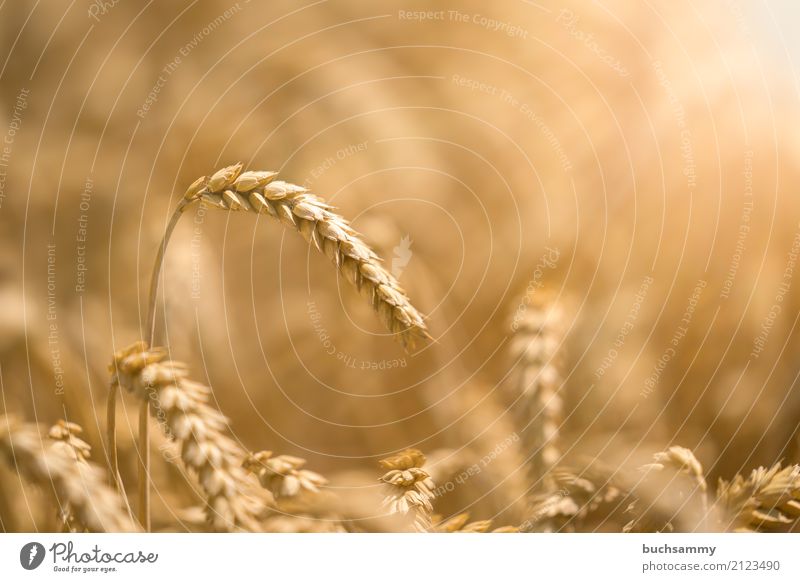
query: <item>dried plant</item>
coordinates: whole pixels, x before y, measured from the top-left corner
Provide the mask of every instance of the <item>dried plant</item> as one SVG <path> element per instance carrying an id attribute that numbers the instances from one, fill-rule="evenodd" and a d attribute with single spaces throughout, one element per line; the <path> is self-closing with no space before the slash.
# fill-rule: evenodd
<path id="1" fill-rule="evenodd" d="M 91 453 L 91 446 L 78 436 L 84 431 L 78 424 L 68 421 L 60 420 L 51 427 L 47 436 L 53 441 L 52 445 L 53 449 L 61 450 L 64 456 L 71 457 L 78 463 L 87 464 Z M 59 516 L 65 531 L 74 532 L 85 531 L 85 527 L 79 521 L 71 507 L 68 501 L 61 506 Z"/>
<path id="2" fill-rule="evenodd" d="M 77 442 L 71 433 L 56 443 L 43 440 L 38 428 L 34 425 L 23 423 L 11 416 L 0 416 L 0 452 L 7 462 L 29 481 L 45 490 L 53 493 L 61 511 L 69 514 L 72 526 L 81 531 L 104 532 L 129 532 L 137 530 L 116 492 L 105 484 L 102 469 L 84 459 L 85 446 L 72 447 Z M 56 434 L 63 437 L 62 428 L 70 433 L 74 429 L 57 425 Z"/>
<path id="3" fill-rule="evenodd" d="M 138 342 L 116 353 L 109 369 L 113 375 L 112 384 L 121 386 L 147 403 L 151 414 L 157 419 L 167 437 L 175 441 L 180 448 L 180 458 L 187 469 L 196 475 L 206 498 L 206 517 L 213 531 L 260 530 L 258 519 L 263 508 L 258 497 L 253 494 L 255 487 L 241 465 L 247 454 L 226 434 L 229 429 L 227 419 L 208 404 L 210 389 L 206 386 L 190 380 L 185 366 L 179 362 L 169 361 L 163 348 L 148 348 L 144 342 Z"/>
<path id="4" fill-rule="evenodd" d="M 371 304 L 388 329 L 400 340 L 404 347 L 413 346 L 416 340 L 430 338 L 422 315 L 411 303 L 395 277 L 383 268 L 378 257 L 361 239 L 344 218 L 333 212 L 331 207 L 303 187 L 281 181 L 273 181 L 278 173 L 269 171 L 242 171 L 242 164 L 238 163 L 219 170 L 210 177 L 199 178 L 188 189 L 169 221 L 157 254 L 151 280 L 147 323 L 148 345 L 154 344 L 155 328 L 155 309 L 160 273 L 169 240 L 182 214 L 190 204 L 199 201 L 211 207 L 234 211 L 242 210 L 270 216 L 297 230 L 309 242 L 331 259 L 344 277 L 369 298 Z M 139 468 L 139 516 L 146 530 L 150 530 L 149 489 L 146 485 L 149 472 L 148 424 L 147 403 L 143 402 L 140 412 L 139 441 L 141 460 Z M 112 386 L 108 404 L 108 442 L 112 451 L 111 470 L 119 485 L 114 408 L 116 404 L 116 389 Z"/>
<path id="5" fill-rule="evenodd" d="M 411 518 L 411 529 L 420 532 L 430 531 L 432 523 L 431 515 L 433 510 L 432 504 L 435 486 L 428 473 L 422 469 L 426 459 L 422 453 L 415 449 L 409 449 L 380 461 L 380 466 L 385 469 L 390 469 L 379 480 L 385 484 L 385 494 L 383 505 L 392 514 L 400 514 Z"/>
<path id="6" fill-rule="evenodd" d="M 276 499 L 296 496 L 302 492 L 316 493 L 328 482 L 324 477 L 312 471 L 303 468 L 307 460 L 301 458 L 288 455 L 273 456 L 272 451 L 263 451 L 249 455 L 242 464 L 246 470 L 256 475 L 262 485 L 272 493 Z"/>
<path id="7" fill-rule="evenodd" d="M 423 317 L 411 303 L 396 279 L 381 266 L 379 258 L 361 239 L 344 218 L 333 212 L 330 206 L 301 186 L 274 180 L 278 173 L 263 171 L 241 172 L 243 165 L 238 164 L 221 169 L 210 177 L 197 180 L 185 194 L 184 201 L 200 200 L 211 207 L 234 211 L 247 211 L 270 216 L 295 229 L 311 244 L 326 255 L 336 266 L 344 277 L 368 297 L 373 307 L 391 332 L 397 335 L 404 346 L 413 345 L 415 340 L 429 337 Z"/>
<path id="8" fill-rule="evenodd" d="M 533 496 L 530 517 L 519 527 L 520 531 L 564 532 L 585 531 L 590 518 L 595 518 L 595 522 L 603 522 L 611 514 L 616 512 L 629 496 L 626 490 L 617 484 L 605 471 L 589 470 L 578 472 L 564 468 L 558 468 L 552 472 L 555 490 Z"/>
<path id="9" fill-rule="evenodd" d="M 758 531 L 777 531 L 782 532 L 797 531 L 800 523 L 800 465 L 790 465 L 782 468 L 779 462 L 768 469 L 763 467 L 753 470 L 748 478 L 738 474 L 729 482 L 720 479 L 717 494 L 717 505 L 722 511 L 722 528 L 728 530 L 751 532 Z"/>
<path id="10" fill-rule="evenodd" d="M 88 443 L 81 439 L 79 435 L 83 433 L 82 427 L 75 423 L 63 420 L 60 420 L 49 429 L 48 436 L 53 442 L 53 448 L 62 448 L 68 454 L 72 454 L 78 462 L 85 462 L 89 460 L 91 453 L 91 447 Z"/>
<path id="11" fill-rule="evenodd" d="M 555 491 L 556 484 L 550 473 L 562 457 L 558 442 L 562 416 L 562 399 L 559 391 L 563 382 L 560 367 L 560 354 L 558 349 L 561 342 L 563 315 L 559 307 L 539 294 L 528 301 L 524 311 L 516 314 L 511 327 L 514 331 L 509 348 L 514 373 L 509 384 L 513 401 L 512 408 L 528 461 L 528 474 L 535 488 L 547 492 Z"/>
<path id="12" fill-rule="evenodd" d="M 703 467 L 691 450 L 680 446 L 672 446 L 665 451 L 654 454 L 654 463 L 646 464 L 640 468 L 642 476 L 631 490 L 635 497 L 626 510 L 633 518 L 624 526 L 624 531 L 654 531 L 658 532 L 706 530 L 705 519 L 708 511 L 707 488 Z"/>

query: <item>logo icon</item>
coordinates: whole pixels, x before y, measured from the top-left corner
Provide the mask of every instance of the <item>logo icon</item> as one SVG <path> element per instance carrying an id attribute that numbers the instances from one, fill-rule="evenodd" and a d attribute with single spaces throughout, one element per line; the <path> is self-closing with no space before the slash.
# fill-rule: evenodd
<path id="1" fill-rule="evenodd" d="M 27 570 L 33 570 L 40 566 L 45 557 L 45 549 L 43 545 L 37 542 L 30 542 L 23 546 L 20 552 L 20 562 L 23 568 Z"/>
<path id="2" fill-rule="evenodd" d="M 411 250 L 412 241 L 409 236 L 403 236 L 398 246 L 394 247 L 393 253 L 391 273 L 395 278 L 399 279 L 403 271 L 410 261 L 412 257 L 413 253 Z"/>

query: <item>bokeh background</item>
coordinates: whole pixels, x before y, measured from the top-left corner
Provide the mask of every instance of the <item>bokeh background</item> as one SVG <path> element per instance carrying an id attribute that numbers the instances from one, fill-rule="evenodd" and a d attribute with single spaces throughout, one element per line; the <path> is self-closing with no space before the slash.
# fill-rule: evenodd
<path id="1" fill-rule="evenodd" d="M 435 341 L 407 353 L 383 330 L 369 307 L 300 236 L 248 215 L 193 211 L 183 219 L 169 249 L 158 325 L 160 342 L 209 386 L 243 446 L 303 456 L 345 495 L 376 488 L 377 460 L 409 445 L 427 452 L 439 470 L 458 458 L 481 458 L 514 433 L 502 386 L 510 371 L 507 350 L 512 318 L 529 294 L 545 290 L 564 312 L 563 361 L 565 416 L 561 431 L 566 459 L 599 458 L 613 465 L 634 464 L 673 443 L 692 448 L 713 480 L 781 459 L 798 463 L 798 346 L 800 222 L 796 10 L 789 2 L 502 2 L 211 1 L 182 3 L 111 1 L 56 3 L 22 0 L 0 4 L 0 262 L 0 410 L 46 424 L 65 417 L 83 425 L 98 461 L 104 458 L 103 432 L 110 354 L 142 337 L 150 270 L 166 221 L 188 183 L 236 160 L 253 169 L 273 169 L 331 201 L 381 254 L 427 319 Z M 469 509 L 475 517 L 513 520 L 528 486 L 519 467 L 524 452 L 511 446 L 477 477 L 437 501 L 437 512 Z M 184 477 L 156 454 L 156 520 L 190 506 Z M 123 478 L 134 487 L 136 403 L 126 398 L 119 406 Z M 41 528 L 46 514 L 31 503 L 3 521 L 8 530 Z M 2 478 L 9 500 L 23 489 L 7 471 Z"/>

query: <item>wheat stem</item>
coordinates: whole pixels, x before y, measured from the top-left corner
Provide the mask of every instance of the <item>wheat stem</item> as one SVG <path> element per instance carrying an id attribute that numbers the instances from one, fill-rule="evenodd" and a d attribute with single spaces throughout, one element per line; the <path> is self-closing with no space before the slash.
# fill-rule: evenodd
<path id="1" fill-rule="evenodd" d="M 109 389 L 109 394 L 107 404 L 107 444 L 109 465 L 110 479 L 111 484 L 115 486 L 118 492 L 122 493 L 122 487 L 119 469 L 116 430 L 116 404 L 118 388 L 112 384 Z"/>
<path id="2" fill-rule="evenodd" d="M 140 404 L 139 413 L 139 456 L 138 485 L 138 519 L 144 531 L 151 532 L 149 475 L 150 467 L 149 426 L 149 403 L 146 397 Z"/>
<path id="3" fill-rule="evenodd" d="M 149 482 L 150 476 L 149 417 L 149 403 L 146 398 L 140 403 L 139 418 L 138 445 L 139 451 L 138 484 L 138 517 L 143 529 L 147 532 L 151 531 L 150 502 L 150 487 Z M 183 198 L 174 211 L 167 226 L 157 253 L 152 272 L 148 301 L 147 322 L 148 345 L 152 345 L 155 337 L 155 322 L 156 302 L 159 282 L 166 249 L 172 234 L 182 214 L 190 202 Z M 109 441 L 115 432 L 115 418 L 114 411 L 117 387 L 112 387 L 112 396 L 109 400 Z M 116 463 L 116 447 L 114 447 L 114 465 L 112 469 L 114 476 L 118 475 Z"/>
<path id="4" fill-rule="evenodd" d="M 155 319 L 157 292 L 163 263 L 168 244 L 174 230 L 186 207 L 192 202 L 183 197 L 178 205 L 172 215 L 168 223 L 156 256 L 151 277 L 148 303 L 147 322 L 147 337 L 148 345 L 152 345 L 155 340 Z"/>

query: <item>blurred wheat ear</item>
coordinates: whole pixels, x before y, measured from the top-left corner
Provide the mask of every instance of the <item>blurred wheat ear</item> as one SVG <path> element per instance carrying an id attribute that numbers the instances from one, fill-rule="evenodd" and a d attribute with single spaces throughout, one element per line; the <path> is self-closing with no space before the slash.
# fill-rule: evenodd
<path id="1" fill-rule="evenodd" d="M 271 492 L 276 499 L 295 497 L 304 492 L 318 493 L 320 488 L 328 483 L 324 477 L 315 472 L 303 468 L 307 460 L 289 455 L 282 455 L 274 456 L 270 450 L 249 454 L 242 464 L 247 471 L 257 476 L 263 487 Z"/>
<path id="2" fill-rule="evenodd" d="M 524 306 L 525 310 L 515 314 L 512 324 L 513 335 L 510 340 L 509 353 L 513 369 L 508 387 L 512 401 L 511 407 L 524 449 L 531 489 L 551 494 L 557 487 L 552 472 L 560 460 L 559 433 L 562 422 L 562 398 L 560 394 L 563 378 L 560 365 L 561 355 L 558 350 L 562 342 L 563 314 L 559 305 L 550 301 L 550 294 L 536 296 Z"/>
<path id="3" fill-rule="evenodd" d="M 14 417 L 0 416 L 0 457 L 4 457 L 10 466 L 30 482 L 54 494 L 64 523 L 79 531 L 104 532 L 131 532 L 137 529 L 118 493 L 106 485 L 102 469 L 88 460 L 88 445 L 74 435 L 79 432 L 79 427 L 71 423 L 54 427 L 50 434 L 54 442 L 43 440 L 37 426 L 20 422 Z"/>
<path id="4" fill-rule="evenodd" d="M 771 531 L 786 532 L 797 532 L 800 528 L 800 465 L 790 465 L 783 468 L 779 462 L 768 469 L 763 467 L 753 470 L 747 478 L 737 474 L 729 483 L 721 479 L 718 487 L 716 504 L 722 511 L 723 518 L 722 529 L 727 530 L 750 532 L 767 532 Z"/>
<path id="5" fill-rule="evenodd" d="M 690 449 L 679 446 L 671 446 L 667 450 L 654 454 L 653 461 L 639 468 L 641 475 L 632 489 L 633 499 L 625 512 L 633 518 L 623 528 L 623 532 L 636 532 L 708 531 L 709 527 L 708 522 L 708 514 L 707 485 L 702 465 Z"/>

